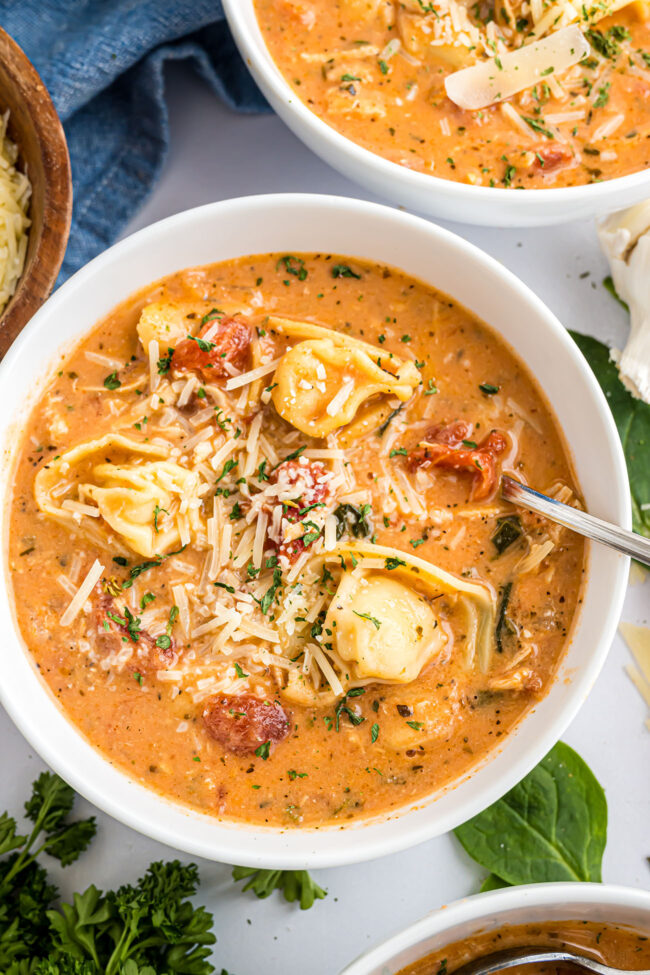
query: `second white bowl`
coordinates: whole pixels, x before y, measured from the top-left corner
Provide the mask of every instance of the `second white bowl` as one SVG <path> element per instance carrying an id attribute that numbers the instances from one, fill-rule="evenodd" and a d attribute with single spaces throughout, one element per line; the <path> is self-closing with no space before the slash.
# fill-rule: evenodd
<path id="1" fill-rule="evenodd" d="M 366 189 L 400 205 L 416 211 L 455 221 L 491 226 L 514 227 L 549 225 L 603 215 L 609 211 L 629 205 L 650 195 L 650 169 L 612 180 L 580 186 L 563 188 L 513 190 L 471 185 L 416 172 L 373 153 L 340 133 L 309 109 L 287 82 L 270 55 L 256 18 L 254 0 L 223 0 L 223 7 L 238 48 L 258 85 L 273 108 L 294 133 L 311 149 L 334 168 Z"/>
<path id="2" fill-rule="evenodd" d="M 650 935 L 650 892 L 610 885 L 578 883 L 548 883 L 507 888 L 462 899 L 431 913 L 421 920 L 363 955 L 346 968 L 340 975 L 395 975 L 404 968 L 449 945 L 481 932 L 494 930 L 503 926 L 559 921 L 582 920 L 627 926 Z"/>

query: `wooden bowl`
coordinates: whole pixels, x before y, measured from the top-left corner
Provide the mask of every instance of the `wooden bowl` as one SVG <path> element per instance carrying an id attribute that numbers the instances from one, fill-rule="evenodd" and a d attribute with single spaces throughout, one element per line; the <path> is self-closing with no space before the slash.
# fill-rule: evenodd
<path id="1" fill-rule="evenodd" d="M 29 214 L 31 222 L 24 270 L 13 296 L 0 316 L 0 357 L 4 355 L 13 341 L 48 296 L 56 280 L 63 258 L 69 233 L 72 207 L 72 188 L 68 150 L 63 128 L 48 92 L 34 67 L 20 48 L 5 31 L 0 28 L 0 112 L 10 111 L 8 136 L 18 146 L 19 154 L 17 166 L 26 171 L 33 187 Z"/>

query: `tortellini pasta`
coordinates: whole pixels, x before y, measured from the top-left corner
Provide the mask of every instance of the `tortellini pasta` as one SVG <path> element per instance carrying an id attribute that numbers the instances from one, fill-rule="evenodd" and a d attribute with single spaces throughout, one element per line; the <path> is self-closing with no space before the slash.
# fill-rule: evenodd
<path id="1" fill-rule="evenodd" d="M 156 339 L 161 351 L 175 347 L 183 340 L 199 331 L 204 319 L 217 309 L 208 304 L 181 302 L 158 301 L 146 305 L 142 310 L 136 329 L 143 348 L 148 353 L 150 343 Z M 240 305 L 235 306 L 232 302 L 219 301 L 218 313 L 231 316 L 241 309 Z"/>
<path id="2" fill-rule="evenodd" d="M 79 444 L 42 468 L 35 479 L 35 499 L 41 511 L 69 521 L 96 510 L 101 518 L 138 554 L 148 558 L 165 554 L 181 543 L 179 519 L 183 519 L 188 533 L 195 539 L 202 531 L 200 511 L 200 479 L 198 474 L 166 459 L 167 449 L 140 442 L 115 434 Z M 68 490 L 60 492 L 66 481 L 70 484 Z"/>
<path id="3" fill-rule="evenodd" d="M 393 683 L 408 683 L 415 680 L 426 663 L 441 652 L 448 640 L 429 602 L 417 591 L 384 571 L 366 573 L 362 570 L 344 574 L 327 614 L 325 628 L 334 632 L 337 651 L 342 660 L 354 663 L 357 678 L 362 680 L 375 678 Z"/>
<path id="4" fill-rule="evenodd" d="M 137 325 L 137 333 L 144 350 L 148 352 L 150 343 L 156 339 L 160 349 L 173 348 L 196 328 L 196 309 L 192 305 L 184 304 L 175 304 L 167 302 L 154 302 L 144 306 Z"/>
<path id="5" fill-rule="evenodd" d="M 444 593 L 456 595 L 467 618 L 469 636 L 475 645 L 474 653 L 466 655 L 467 662 L 473 664 L 476 658 L 482 667 L 487 662 L 493 642 L 495 611 L 495 594 L 485 585 L 460 578 L 429 562 L 404 552 L 381 546 L 358 542 L 324 554 L 328 561 L 333 557 L 347 565 L 352 561 L 354 568 L 344 573 L 328 613 L 334 613 L 336 653 L 343 659 L 355 661 L 357 676 L 374 677 L 393 682 L 414 680 L 427 662 L 442 651 L 446 642 L 428 599 Z M 362 632 L 351 627 L 351 616 L 366 626 Z M 371 650 L 364 648 L 361 633 L 370 638 Z M 345 619 L 337 620 L 339 602 Z M 356 580 L 352 586 L 348 580 Z"/>
<path id="6" fill-rule="evenodd" d="M 375 681 L 396 684 L 412 683 L 430 661 L 444 662 L 450 653 L 447 628 L 440 616 L 438 596 L 450 596 L 454 612 L 460 612 L 465 618 L 466 642 L 455 644 L 454 653 L 461 653 L 464 667 L 487 669 L 494 644 L 495 595 L 488 586 L 454 576 L 434 564 L 401 551 L 359 541 L 317 555 L 308 563 L 297 586 L 287 593 L 279 619 L 280 643 L 288 652 L 298 643 L 304 644 L 306 665 L 299 671 L 290 671 L 281 693 L 293 702 L 309 706 L 327 706 L 354 686 Z M 307 677 L 311 653 L 330 685 L 325 689 L 313 686 Z M 314 637 L 313 625 L 316 615 L 311 606 L 321 608 L 320 636 Z"/>
<path id="7" fill-rule="evenodd" d="M 420 381 L 419 374 L 414 364 L 354 338 L 317 325 L 270 317 L 269 327 L 301 340 L 285 353 L 275 373 L 272 399 L 278 413 L 296 428 L 313 437 L 324 437 L 338 429 L 348 427 L 356 420 L 355 428 L 344 431 L 348 437 L 365 432 L 367 413 L 371 414 L 375 426 L 382 422 L 377 408 L 386 413 L 386 404 L 373 401 L 378 396 L 394 396 L 403 403 L 407 401 Z"/>

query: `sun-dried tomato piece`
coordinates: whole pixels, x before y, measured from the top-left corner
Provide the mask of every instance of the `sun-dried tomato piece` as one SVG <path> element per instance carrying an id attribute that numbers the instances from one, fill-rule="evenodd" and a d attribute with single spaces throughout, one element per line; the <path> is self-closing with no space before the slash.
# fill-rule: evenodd
<path id="1" fill-rule="evenodd" d="M 245 370 L 249 365 L 252 330 L 248 322 L 239 317 L 223 317 L 216 325 L 214 320 L 203 325 L 196 336 L 182 340 L 175 348 L 172 359 L 172 369 L 187 371 L 196 370 L 202 373 L 207 380 L 227 377 L 229 373 L 226 367 L 226 362 L 240 370 Z"/>
<path id="2" fill-rule="evenodd" d="M 320 531 L 313 523 L 313 513 L 329 501 L 331 494 L 331 489 L 326 479 L 327 471 L 323 464 L 319 462 L 291 460 L 280 465 L 270 476 L 270 483 L 282 482 L 288 488 L 295 488 L 295 496 L 284 502 L 284 512 L 281 527 L 285 538 L 276 541 L 278 554 L 283 555 L 293 562 L 319 537 Z M 300 523 L 306 523 L 297 537 L 291 539 L 292 527 Z"/>
<path id="3" fill-rule="evenodd" d="M 139 670 L 150 669 L 154 670 L 166 668 L 177 660 L 177 649 L 174 639 L 169 637 L 169 645 L 159 647 L 156 637 L 140 627 L 139 618 L 126 609 L 118 606 L 113 596 L 103 590 L 99 583 L 95 591 L 99 594 L 94 607 L 94 616 L 97 627 L 97 644 L 106 654 L 121 650 L 127 643 L 132 645 L 137 656 L 137 665 Z"/>
<path id="4" fill-rule="evenodd" d="M 537 172 L 544 174 L 553 172 L 563 167 L 572 161 L 573 157 L 569 149 L 555 142 L 538 145 L 533 151 L 535 152 L 535 160 L 533 164 L 533 169 Z"/>
<path id="5" fill-rule="evenodd" d="M 491 431 L 480 444 L 473 445 L 470 440 L 472 425 L 463 420 L 452 424 L 435 428 L 428 432 L 418 448 L 409 454 L 408 463 L 412 470 L 420 466 L 429 467 L 436 466 L 473 474 L 473 482 L 470 498 L 480 502 L 493 494 L 498 484 L 498 467 L 497 456 L 507 449 L 508 442 L 505 435 L 495 430 Z"/>
<path id="6" fill-rule="evenodd" d="M 204 724 L 208 733 L 228 751 L 234 754 L 254 754 L 258 749 L 262 752 L 287 737 L 290 727 L 290 716 L 277 702 L 264 700 L 249 694 L 235 695 L 215 695 L 205 701 L 203 713 Z"/>

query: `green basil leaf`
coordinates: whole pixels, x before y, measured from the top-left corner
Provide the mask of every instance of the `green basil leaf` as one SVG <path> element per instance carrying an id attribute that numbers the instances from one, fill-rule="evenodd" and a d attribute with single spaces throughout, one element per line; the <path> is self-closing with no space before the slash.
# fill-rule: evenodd
<path id="1" fill-rule="evenodd" d="M 559 742 L 534 770 L 501 799 L 455 830 L 455 834 L 468 854 L 498 879 L 512 885 L 554 881 L 601 881 L 601 864 L 606 842 L 607 822 L 607 805 L 604 791 L 584 761 L 566 744 Z"/>

